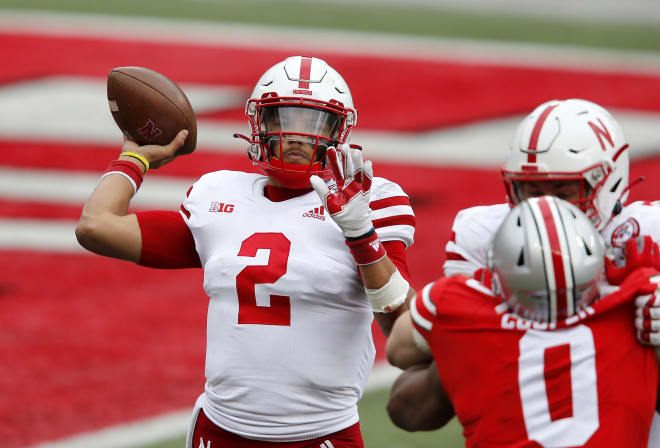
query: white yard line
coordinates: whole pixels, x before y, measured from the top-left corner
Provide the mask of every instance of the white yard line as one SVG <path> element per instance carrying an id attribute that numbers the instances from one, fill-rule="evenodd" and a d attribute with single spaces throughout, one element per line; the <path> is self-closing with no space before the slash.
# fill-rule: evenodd
<path id="1" fill-rule="evenodd" d="M 98 183 L 101 174 L 92 174 L 54 170 L 43 170 L 13 169 L 5 167 L 0 167 L 0 198 L 51 203 L 56 206 L 56 204 L 71 205 L 82 205 Z M 196 179 L 186 179 L 157 176 L 151 177 L 147 176 L 144 181 L 139 192 L 130 204 L 139 208 L 164 208 L 176 210 L 185 198 L 185 193 Z"/>

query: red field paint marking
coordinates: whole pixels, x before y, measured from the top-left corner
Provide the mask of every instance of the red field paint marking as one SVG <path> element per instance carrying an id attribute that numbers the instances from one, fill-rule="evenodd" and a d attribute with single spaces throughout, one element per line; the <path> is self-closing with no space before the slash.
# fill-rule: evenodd
<path id="1" fill-rule="evenodd" d="M 3 392 L 0 396 L 0 439 L 4 447 L 17 447 L 191 406 L 202 389 L 207 299 L 202 291 L 202 270 L 158 271 L 95 256 L 50 254 L 41 252 L 0 251 L 0 264 L 5 275 L 0 281 L 0 347 L 7 361 L 0 364 Z M 452 63 L 411 59 L 402 65 L 384 57 L 339 55 L 320 51 L 318 55 L 339 70 L 349 83 L 360 114 L 360 129 L 421 131 L 481 119 L 525 113 L 549 97 L 585 97 L 608 106 L 660 111 L 660 76 L 598 73 L 523 67 Z M 145 65 L 181 82 L 237 86 L 249 91 L 265 68 L 292 54 L 300 54 L 303 49 L 287 48 L 283 50 L 238 48 L 226 46 L 130 42 L 110 39 L 0 34 L 0 85 L 65 73 L 103 79 L 114 66 Z M 379 162 L 375 161 L 377 173 L 402 185 L 410 197 L 416 219 L 416 243 L 408 250 L 408 264 L 416 289 L 441 275 L 445 240 L 456 212 L 471 205 L 505 202 L 505 191 L 498 171 Z M 26 143 L 4 140 L 0 145 L 13 151 L 0 150 L 0 166 L 35 169 L 53 169 L 100 173 L 117 157 L 120 147 L 49 143 Z M 246 156 L 197 152 L 149 174 L 192 177 L 217 169 L 251 169 Z M 29 213 L 27 208 L 35 205 L 2 197 L 0 217 L 38 217 L 41 212 Z M 631 191 L 631 198 L 656 199 L 660 186 L 660 176 L 647 176 L 647 181 Z M 660 158 L 631 164 L 631 179 L 660 170 Z M 242 110 L 208 112 L 207 116 L 215 120 L 244 120 Z M 56 219 L 74 214 L 73 208 L 57 206 L 44 217 Z M 384 337 L 374 329 L 379 360 L 383 358 Z M 229 64 L 199 64 L 209 60 L 233 61 Z M 399 87 L 394 95 L 382 95 L 393 84 Z M 449 89 L 425 88 L 440 83 Z"/>
<path id="2" fill-rule="evenodd" d="M 500 66 L 410 59 L 404 63 L 380 56 L 357 56 L 320 52 L 315 55 L 324 59 L 340 72 L 349 84 L 360 115 L 360 129 L 421 131 L 483 119 L 526 113 L 548 98 L 586 98 L 606 106 L 645 110 L 660 110 L 660 76 L 618 73 L 612 74 L 586 71 L 505 65 Z M 105 78 L 110 69 L 117 66 L 137 65 L 150 67 L 181 83 L 190 82 L 241 87 L 249 92 L 264 69 L 290 55 L 303 53 L 303 48 L 287 48 L 280 50 L 210 45 L 172 44 L 91 38 L 0 33 L 0 48 L 4 63 L 0 73 L 0 83 L 24 81 L 40 76 L 64 74 Z M 232 112 L 221 111 L 223 117 L 243 118 L 241 107 Z M 233 61 L 229 64 L 200 64 L 199 61 Z M 395 94 L 383 95 L 384 91 L 390 92 L 392 84 L 397 86 Z M 444 85 L 443 89 L 419 87 Z"/>

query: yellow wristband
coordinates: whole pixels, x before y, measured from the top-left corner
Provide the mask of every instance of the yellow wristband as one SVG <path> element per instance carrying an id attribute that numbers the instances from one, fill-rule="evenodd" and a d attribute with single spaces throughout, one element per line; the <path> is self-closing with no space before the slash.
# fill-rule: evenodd
<path id="1" fill-rule="evenodd" d="M 145 170 L 144 175 L 149 169 L 149 163 L 145 157 L 139 154 L 133 152 L 125 151 L 120 154 L 120 156 L 126 156 L 134 158 L 140 161 L 145 166 Z"/>

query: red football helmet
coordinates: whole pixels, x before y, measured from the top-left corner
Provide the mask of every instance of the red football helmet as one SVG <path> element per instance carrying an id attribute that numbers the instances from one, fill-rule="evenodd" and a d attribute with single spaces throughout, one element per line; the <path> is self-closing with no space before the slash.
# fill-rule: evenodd
<path id="1" fill-rule="evenodd" d="M 309 185 L 309 178 L 313 173 L 327 180 L 331 175 L 324 158 L 327 147 L 336 147 L 347 142 L 352 128 L 357 123 L 357 115 L 348 86 L 340 75 L 322 59 L 294 55 L 268 69 L 259 80 L 246 104 L 246 113 L 251 129 L 251 138 L 238 134 L 234 135 L 249 141 L 248 156 L 265 174 L 274 178 L 283 186 L 289 188 L 303 188 Z M 312 145 L 313 154 L 309 164 L 294 164 L 284 162 L 284 142 Z"/>

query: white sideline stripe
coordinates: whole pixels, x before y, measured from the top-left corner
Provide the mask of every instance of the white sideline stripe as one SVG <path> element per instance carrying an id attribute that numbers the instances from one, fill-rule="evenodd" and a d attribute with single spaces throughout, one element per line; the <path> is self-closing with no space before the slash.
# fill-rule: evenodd
<path id="1" fill-rule="evenodd" d="M 15 200 L 37 201 L 82 206 L 100 180 L 101 173 L 92 174 L 54 170 L 42 170 L 12 169 L 5 167 L 0 167 L 0 197 Z M 186 191 L 197 179 L 186 179 L 157 176 L 146 176 L 138 193 L 131 202 L 132 206 L 143 208 L 156 208 L 177 210 L 185 198 Z"/>
<path id="2" fill-rule="evenodd" d="M 189 424 L 192 409 L 186 409 L 126 424 L 119 425 L 97 431 L 85 433 L 61 440 L 35 445 L 31 448 L 133 448 L 170 440 L 185 435 Z M 402 371 L 383 362 L 375 365 L 373 369 L 366 387 L 366 392 L 384 389 L 389 387 Z"/>
<path id="3" fill-rule="evenodd" d="M 37 250 L 41 252 L 75 253 L 84 251 L 75 238 L 75 229 L 76 223 L 71 221 L 20 219 L 8 219 L 0 218 L 0 250 L 14 249 L 25 250 Z"/>
<path id="4" fill-rule="evenodd" d="M 43 35 L 89 36 L 109 38 L 115 40 L 137 40 L 156 42 L 188 43 L 205 45 L 226 44 L 243 47 L 275 48 L 280 49 L 288 47 L 308 51 L 321 51 L 339 54 L 368 54 L 407 59 L 414 57 L 437 60 L 489 63 L 498 65 L 515 64 L 530 66 L 577 68 L 588 70 L 634 73 L 645 72 L 656 73 L 660 63 L 660 57 L 657 53 L 628 50 L 613 50 L 570 46 L 501 42 L 469 39 L 421 37 L 387 33 L 316 29 L 312 32 L 306 32 L 303 40 L 297 27 L 236 24 L 208 21 L 116 16 L 80 13 L 36 12 L 0 8 L 0 30 L 15 32 L 26 32 Z"/>

